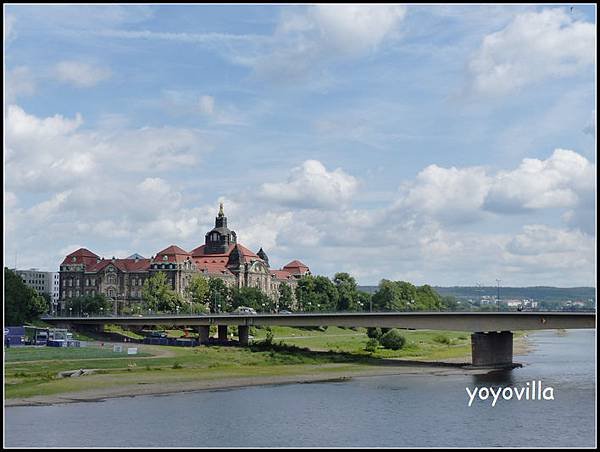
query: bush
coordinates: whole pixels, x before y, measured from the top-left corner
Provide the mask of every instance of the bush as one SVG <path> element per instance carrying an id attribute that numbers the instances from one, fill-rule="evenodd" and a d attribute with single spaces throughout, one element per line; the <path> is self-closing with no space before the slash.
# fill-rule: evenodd
<path id="1" fill-rule="evenodd" d="M 378 340 L 374 338 L 370 338 L 372 339 L 369 339 L 365 347 L 365 351 L 371 352 L 375 352 L 376 351 L 379 344 Z"/>
<path id="2" fill-rule="evenodd" d="M 441 334 L 434 336 L 433 341 L 442 344 L 450 345 L 451 341 L 448 337 L 442 334 Z"/>
<path id="3" fill-rule="evenodd" d="M 382 332 L 381 328 L 377 327 L 368 327 L 367 330 L 367 336 L 372 339 L 378 339 L 382 336 Z"/>
<path id="4" fill-rule="evenodd" d="M 399 350 L 405 345 L 406 341 L 405 337 L 401 335 L 399 331 L 395 329 L 391 329 L 380 337 L 379 342 L 384 348 L 395 350 Z"/>

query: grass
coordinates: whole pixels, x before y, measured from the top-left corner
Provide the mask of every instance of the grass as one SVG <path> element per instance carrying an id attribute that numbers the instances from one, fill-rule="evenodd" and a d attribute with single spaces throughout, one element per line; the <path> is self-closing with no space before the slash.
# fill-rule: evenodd
<path id="1" fill-rule="evenodd" d="M 445 360 L 451 358 L 470 360 L 470 333 L 463 332 L 417 331 L 401 331 L 406 338 L 406 345 L 400 350 L 394 351 L 377 347 L 374 352 L 364 351 L 368 339 L 365 329 L 328 327 L 325 331 L 307 328 L 271 327 L 274 342 L 270 345 L 263 342 L 267 334 L 267 329 L 254 327 L 251 334 L 256 338 L 250 347 L 201 346 L 192 348 L 138 344 L 139 355 L 115 354 L 111 349 L 91 348 L 14 347 L 5 350 L 5 398 L 27 397 L 141 384 L 161 384 L 237 377 L 318 374 L 344 369 L 363 369 L 367 366 L 378 364 L 379 358 L 399 358 L 419 360 Z M 59 371 L 85 369 L 96 369 L 95 374 L 77 378 L 57 378 Z"/>
<path id="2" fill-rule="evenodd" d="M 340 352 L 349 352 L 357 354 L 367 354 L 376 358 L 400 358 L 441 360 L 449 358 L 457 358 L 464 357 L 468 361 L 471 352 L 470 333 L 464 332 L 446 332 L 423 330 L 400 330 L 407 340 L 405 345 L 402 349 L 394 351 L 378 347 L 375 352 L 370 353 L 365 351 L 368 339 L 365 328 L 350 329 L 346 328 L 330 327 L 324 332 L 316 330 L 304 330 L 286 327 L 271 327 L 275 342 L 281 341 L 286 344 L 309 348 L 315 350 L 330 350 Z M 255 328 L 255 339 L 263 339 L 266 335 L 266 328 Z"/>
<path id="3" fill-rule="evenodd" d="M 103 358 L 124 358 L 128 357 L 125 347 L 123 352 L 113 352 L 112 345 L 107 344 L 104 348 L 96 347 L 84 347 L 80 348 L 76 347 L 13 347 L 5 350 L 5 362 L 9 363 L 14 362 L 30 361 L 49 360 L 60 360 L 64 361 Z M 152 356 L 147 353 L 138 353 L 138 356 Z"/>

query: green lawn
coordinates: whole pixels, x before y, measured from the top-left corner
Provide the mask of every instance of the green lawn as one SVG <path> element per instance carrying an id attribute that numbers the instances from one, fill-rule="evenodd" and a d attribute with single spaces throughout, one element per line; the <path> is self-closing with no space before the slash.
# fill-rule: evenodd
<path id="1" fill-rule="evenodd" d="M 400 330 L 401 334 L 405 336 L 407 341 L 404 347 L 398 351 L 384 349 L 380 347 L 370 355 L 377 358 L 392 358 L 429 359 L 435 360 L 464 357 L 467 362 L 470 358 L 471 347 L 470 342 L 470 333 L 466 332 L 433 331 L 425 330 Z M 286 344 L 310 348 L 316 350 L 327 350 L 365 354 L 370 354 L 364 350 L 368 339 L 365 328 L 348 329 L 335 327 L 329 327 L 324 331 L 302 329 L 286 327 L 271 327 L 275 342 L 282 342 Z M 255 341 L 266 338 L 267 328 L 254 328 Z"/>
<path id="2" fill-rule="evenodd" d="M 281 327 L 272 327 L 274 347 L 246 347 L 201 346 L 193 348 L 136 344 L 139 355 L 112 352 L 112 347 L 103 349 L 98 347 L 78 348 L 26 347 L 5 349 L 5 398 L 45 395 L 132 384 L 167 383 L 244 376 L 266 376 L 327 373 L 334 369 L 359 369 L 380 363 L 379 358 L 399 358 L 419 360 L 441 360 L 453 358 L 470 362 L 470 333 L 431 331 L 400 331 L 406 338 L 406 344 L 400 351 L 387 350 L 380 347 L 373 353 L 366 352 L 364 348 L 368 340 L 365 328 L 351 329 L 331 327 L 324 330 Z M 78 378 L 58 378 L 58 372 L 76 369 L 96 369 L 96 374 Z M 267 329 L 254 327 L 251 332 L 254 344 L 259 344 L 267 336 Z M 303 350 L 286 348 L 280 345 L 308 348 Z"/>
<path id="3" fill-rule="evenodd" d="M 37 361 L 40 360 L 82 360 L 96 358 L 127 358 L 126 347 L 123 347 L 124 352 L 113 352 L 112 344 L 106 344 L 103 349 L 97 346 L 89 347 L 14 347 L 5 349 L 5 362 Z M 148 353 L 138 353 L 138 356 L 152 356 Z"/>

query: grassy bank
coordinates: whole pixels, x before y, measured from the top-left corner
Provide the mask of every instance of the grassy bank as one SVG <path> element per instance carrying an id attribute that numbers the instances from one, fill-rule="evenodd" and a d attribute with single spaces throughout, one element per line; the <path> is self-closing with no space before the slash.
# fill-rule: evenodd
<path id="1" fill-rule="evenodd" d="M 5 398 L 10 399 L 94 391 L 99 394 L 112 388 L 138 388 L 142 385 L 154 386 L 180 384 L 184 388 L 186 384 L 235 378 L 252 377 L 261 378 L 283 376 L 306 375 L 316 376 L 339 375 L 350 372 L 380 369 L 390 363 L 383 358 L 400 358 L 412 360 L 449 360 L 470 362 L 470 333 L 429 331 L 402 331 L 407 340 L 403 349 L 395 351 L 380 348 L 371 353 L 364 350 L 368 338 L 364 329 L 327 328 L 327 330 L 275 327 L 270 330 L 273 334 L 273 345 L 267 347 L 256 345 L 247 348 L 215 346 L 203 346 L 191 348 L 147 345 L 137 345 L 139 355 L 113 352 L 107 343 L 103 349 L 98 345 L 82 348 L 53 348 L 49 347 L 19 348 L 14 347 L 5 350 Z M 93 374 L 80 377 L 59 378 L 59 372 L 88 368 Z M 254 343 L 259 344 L 266 338 L 268 329 L 253 328 Z"/>

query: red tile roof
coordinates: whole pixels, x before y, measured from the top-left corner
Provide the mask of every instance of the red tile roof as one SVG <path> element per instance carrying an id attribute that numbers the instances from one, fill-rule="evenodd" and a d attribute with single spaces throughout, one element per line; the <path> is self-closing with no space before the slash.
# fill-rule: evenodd
<path id="1" fill-rule="evenodd" d="M 176 263 L 183 262 L 189 257 L 191 256 L 190 253 L 175 245 L 172 245 L 167 248 L 157 253 L 154 258 L 154 262 Z M 167 259 L 164 259 L 164 256 L 167 256 Z"/>
<path id="2" fill-rule="evenodd" d="M 86 263 L 94 261 L 100 257 L 85 248 L 80 248 L 74 252 L 69 254 L 63 261 L 61 265 L 74 264 L 72 263 L 79 264 Z"/>
<path id="3" fill-rule="evenodd" d="M 283 267 L 283 270 L 290 272 L 288 273 L 297 274 L 301 274 L 306 272 L 310 270 L 309 269 L 308 266 L 297 260 L 294 260 L 289 263 Z"/>
<path id="4" fill-rule="evenodd" d="M 288 280 L 286 279 L 291 279 L 293 278 L 292 274 L 284 270 L 270 270 L 271 275 L 275 276 L 277 279 Z"/>
<path id="5" fill-rule="evenodd" d="M 148 271 L 150 267 L 151 261 L 150 259 L 138 259 L 137 261 L 134 259 L 105 259 L 98 262 L 94 261 L 94 262 L 86 265 L 85 272 L 98 272 L 111 264 L 121 271 L 124 272 L 141 272 Z"/>

